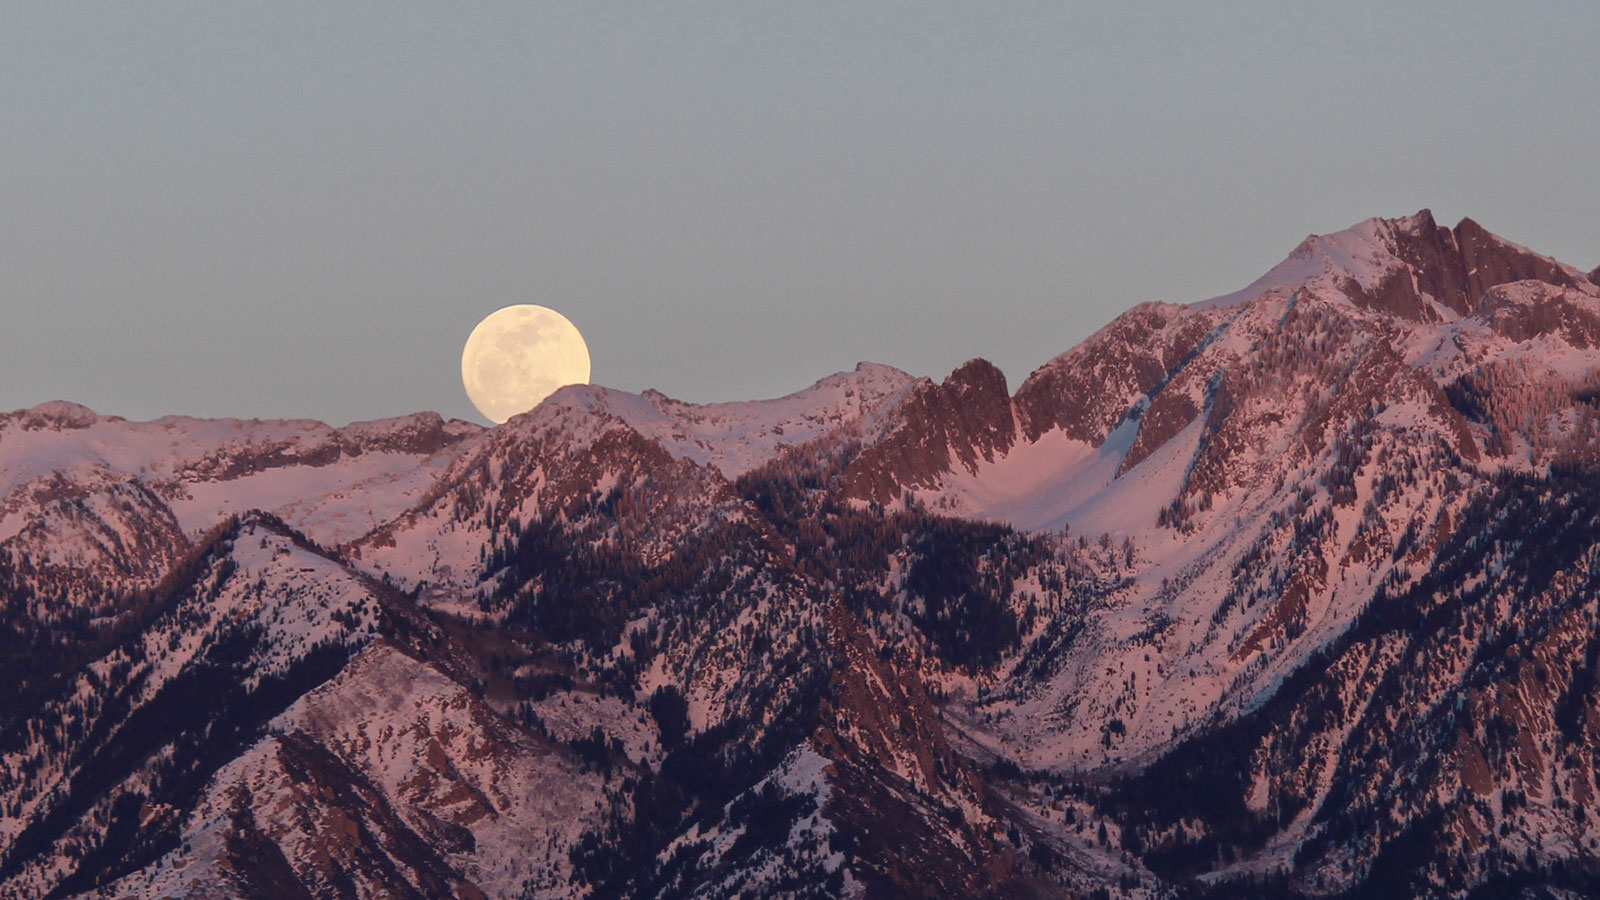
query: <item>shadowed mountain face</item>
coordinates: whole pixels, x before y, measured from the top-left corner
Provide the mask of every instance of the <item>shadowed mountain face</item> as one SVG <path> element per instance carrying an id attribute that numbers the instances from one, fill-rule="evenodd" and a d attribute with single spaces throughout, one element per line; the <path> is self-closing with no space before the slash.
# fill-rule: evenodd
<path id="1" fill-rule="evenodd" d="M 125 421 L 59 402 L 0 417 L 0 895 L 26 897 L 454 897 L 458 898 L 1587 896 L 1597 893 L 1600 642 L 1600 288 L 1588 274 L 1499 239 L 1469 220 L 1445 229 L 1426 212 L 1310 238 L 1245 291 L 1190 305 L 1138 306 L 1010 388 L 1002 372 L 976 359 L 938 383 L 868 363 L 778 400 L 699 406 L 583 385 L 491 431 L 425 414 L 334 429 L 314 422 Z"/>

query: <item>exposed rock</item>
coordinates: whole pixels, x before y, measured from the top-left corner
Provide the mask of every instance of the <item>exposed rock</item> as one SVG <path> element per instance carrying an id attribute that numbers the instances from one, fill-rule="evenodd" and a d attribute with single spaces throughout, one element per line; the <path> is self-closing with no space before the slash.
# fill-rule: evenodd
<path id="1" fill-rule="evenodd" d="M 1134 402 L 1170 376 L 1203 342 L 1216 324 L 1211 318 L 1177 306 L 1146 303 L 1122 315 L 1074 349 L 1055 358 L 1031 374 L 1018 389 L 1015 399 L 1021 436 L 1031 443 L 1050 430 L 1060 429 L 1074 439 L 1098 445 Z"/>
<path id="2" fill-rule="evenodd" d="M 905 488 L 931 486 L 955 465 L 975 472 L 980 461 L 990 461 L 1010 448 L 1015 437 L 1016 427 L 1004 375 L 987 360 L 973 359 L 953 372 L 942 384 L 921 383 L 897 410 L 899 425 L 858 457 L 846 475 L 847 490 L 853 496 L 885 503 L 898 498 Z"/>

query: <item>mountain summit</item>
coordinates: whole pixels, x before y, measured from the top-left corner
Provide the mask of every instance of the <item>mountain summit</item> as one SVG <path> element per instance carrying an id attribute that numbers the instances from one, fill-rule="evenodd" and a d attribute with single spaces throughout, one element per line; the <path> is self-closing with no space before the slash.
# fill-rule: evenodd
<path id="1" fill-rule="evenodd" d="M 0 417 L 0 894 L 31 897 L 1303 897 L 1595 895 L 1600 654 L 1600 286 L 1587 274 L 1494 236 L 1469 219 L 1446 229 L 1426 211 L 1310 238 L 1245 290 L 1188 305 L 1142 304 L 1012 386 L 992 363 L 973 359 L 939 382 L 868 363 L 778 400 L 702 405 L 590 386 L 570 387 L 493 430 L 424 414 L 334 429 L 319 423 L 168 419 L 138 424 L 57 402 Z"/>
<path id="2" fill-rule="evenodd" d="M 1254 299 L 1267 290 L 1310 290 L 1326 296 L 1342 297 L 1362 307 L 1421 321 L 1445 321 L 1472 315 L 1489 288 L 1520 281 L 1536 281 L 1559 287 L 1580 289 L 1593 296 L 1595 284 L 1586 274 L 1493 235 L 1468 217 L 1452 229 L 1437 225 L 1430 210 L 1424 209 L 1409 217 L 1394 220 L 1370 219 L 1340 233 L 1308 237 L 1285 261 L 1243 291 L 1208 302 L 1208 306 Z"/>

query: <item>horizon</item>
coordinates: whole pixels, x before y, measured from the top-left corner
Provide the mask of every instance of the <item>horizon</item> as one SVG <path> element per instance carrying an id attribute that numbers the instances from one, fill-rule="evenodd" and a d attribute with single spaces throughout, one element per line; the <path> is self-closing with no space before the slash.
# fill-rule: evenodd
<path id="1" fill-rule="evenodd" d="M 982 355 L 968 357 L 942 373 L 918 373 L 879 360 L 862 359 L 847 367 L 817 375 L 804 385 L 778 394 L 699 401 L 675 396 L 653 386 L 632 390 L 595 381 L 563 386 L 556 393 L 572 388 L 594 387 L 635 397 L 658 395 L 671 402 L 700 407 L 772 402 L 803 394 L 816 388 L 829 379 L 857 372 L 862 366 L 883 366 L 916 379 L 924 379 L 937 384 L 971 362 L 980 361 L 993 365 L 1003 377 L 1008 393 L 1015 394 L 1027 380 L 1054 360 L 1070 352 L 1128 311 L 1151 302 L 1177 306 L 1200 306 L 1240 295 L 1292 257 L 1292 249 L 1279 263 L 1269 267 L 1239 289 L 1207 297 L 1183 301 L 1146 301 L 1127 307 L 1068 346 L 1030 367 L 1025 375 L 1016 378 L 997 362 Z M 367 423 L 398 420 L 420 415 L 438 415 L 446 422 L 461 422 L 489 429 L 497 428 L 506 423 L 485 422 L 481 414 L 456 415 L 437 409 L 416 409 L 372 418 L 337 421 L 302 415 L 272 416 L 255 416 L 231 414 L 201 415 L 173 412 L 146 417 L 136 417 L 96 408 L 72 398 L 58 397 L 0 412 L 4 414 L 14 414 L 56 404 L 85 409 L 100 419 L 117 419 L 140 424 L 172 419 L 184 419 L 204 421 L 231 420 L 250 422 L 312 422 L 340 429 Z M 1470 215 L 1459 217 L 1453 225 L 1442 225 L 1430 208 L 1424 207 L 1412 213 L 1394 216 L 1371 216 L 1336 231 L 1307 234 L 1300 242 L 1348 233 L 1370 222 L 1398 222 L 1426 215 L 1437 225 L 1453 231 L 1469 220 L 1482 228 L 1482 223 Z M 1492 234 L 1504 241 L 1585 273 L 1600 271 L 1600 266 L 1588 271 L 1557 257 L 1544 255 L 1538 247 L 1529 247 L 1486 228 Z"/>
<path id="2" fill-rule="evenodd" d="M 420 11 L 291 3 L 255 11 L 48 7 L 17 13 L 0 39 L 0 60 L 15 84 L 2 146 L 13 174 L 0 192 L 0 229 L 12 249 L 0 314 L 0 408 L 24 408 L 58 397 L 140 419 L 168 414 L 364 421 L 430 408 L 450 417 L 476 419 L 456 373 L 459 353 L 474 323 L 505 304 L 542 304 L 568 315 L 590 343 L 597 383 L 702 402 L 781 396 L 866 358 L 934 379 L 976 356 L 1020 377 L 1140 302 L 1193 302 L 1243 288 L 1309 235 L 1429 206 L 1445 221 L 1470 216 L 1497 234 L 1584 270 L 1600 264 L 1600 185 L 1590 175 L 1600 117 L 1579 115 L 1600 75 L 1594 9 L 1565 1 L 1507 12 L 1487 4 L 1286 8 L 1254 0 L 1187 11 L 1140 3 L 1109 9 L 973 9 L 960 4 L 759 10 L 713 2 L 685 12 L 600 3 L 565 11 L 493 3 L 468 10 Z"/>

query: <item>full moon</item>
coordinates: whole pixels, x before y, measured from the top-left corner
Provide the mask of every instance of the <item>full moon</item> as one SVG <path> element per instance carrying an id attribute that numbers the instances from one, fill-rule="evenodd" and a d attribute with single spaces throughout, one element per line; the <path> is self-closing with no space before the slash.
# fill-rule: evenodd
<path id="1" fill-rule="evenodd" d="M 563 385 L 588 383 L 591 371 L 591 360 L 586 342 L 576 327 L 564 315 L 543 306 L 522 304 L 505 307 L 484 318 L 471 332 L 462 354 L 462 376 L 466 393 L 479 411 L 496 425 L 529 410 Z"/>

